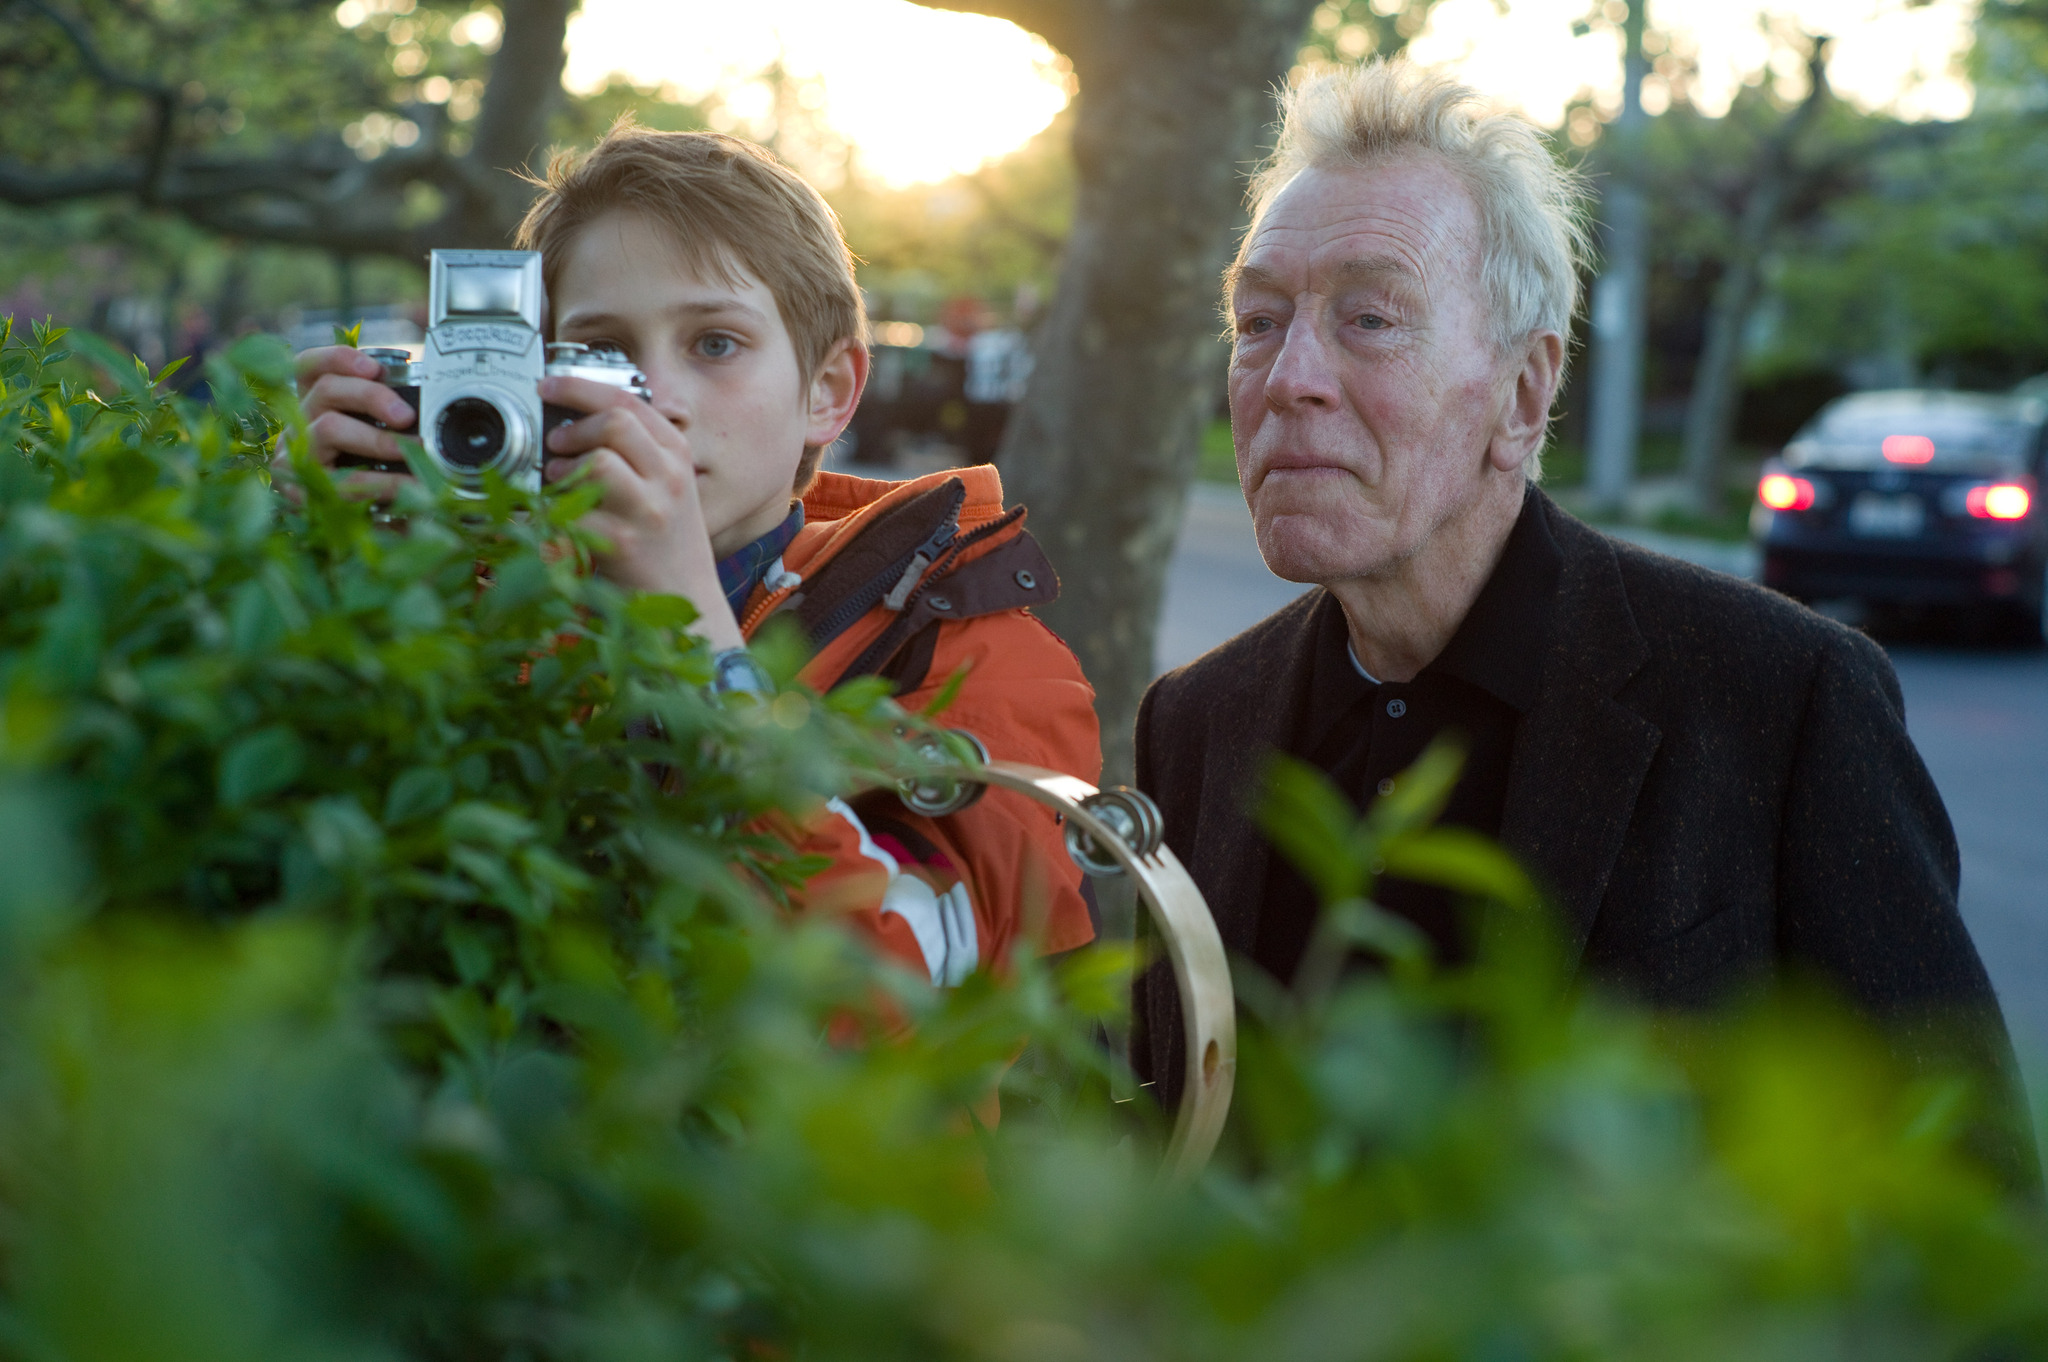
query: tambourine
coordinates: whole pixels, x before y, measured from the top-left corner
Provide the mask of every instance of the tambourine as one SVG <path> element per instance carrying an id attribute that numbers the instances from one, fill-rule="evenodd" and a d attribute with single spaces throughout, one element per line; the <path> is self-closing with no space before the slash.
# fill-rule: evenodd
<path id="1" fill-rule="evenodd" d="M 989 785 L 1012 791 L 1051 808 L 1063 816 L 1068 852 L 1083 871 L 1096 878 L 1130 874 L 1166 950 L 1178 990 L 1188 1040 L 1185 1084 L 1167 1154 L 1167 1167 L 1174 1177 L 1190 1178 L 1206 1164 L 1222 1132 L 1233 1092 L 1236 1058 L 1234 997 L 1223 945 L 1205 900 L 1183 866 L 1163 842 L 1163 820 L 1155 803 L 1140 791 L 1123 785 L 1102 791 L 1080 779 L 1043 768 L 989 759 L 979 740 L 955 730 L 983 759 L 977 763 L 956 762 L 934 744 L 922 751 L 934 767 L 899 784 L 899 796 L 908 809 L 939 818 L 971 805 Z"/>

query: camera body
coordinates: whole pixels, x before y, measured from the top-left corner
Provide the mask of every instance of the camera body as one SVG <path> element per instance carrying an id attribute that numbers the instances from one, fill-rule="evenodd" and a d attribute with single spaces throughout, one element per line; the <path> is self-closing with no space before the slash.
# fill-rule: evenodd
<path id="1" fill-rule="evenodd" d="M 416 360 L 404 349 L 365 348 L 383 367 L 382 380 L 417 412 L 416 432 L 426 451 L 460 494 L 481 497 L 485 473 L 494 472 L 516 488 L 539 491 L 547 432 L 585 414 L 541 401 L 537 387 L 544 376 L 563 375 L 599 381 L 649 399 L 645 379 L 622 353 L 574 344 L 545 344 L 542 328 L 544 288 L 538 251 L 434 250 L 430 257 L 429 317 L 424 356 Z"/>

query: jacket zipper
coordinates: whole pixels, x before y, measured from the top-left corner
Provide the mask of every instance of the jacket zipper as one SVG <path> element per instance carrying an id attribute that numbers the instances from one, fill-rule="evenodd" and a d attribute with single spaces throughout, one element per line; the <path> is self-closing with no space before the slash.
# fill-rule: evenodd
<path id="1" fill-rule="evenodd" d="M 908 555 L 864 585 L 821 622 L 814 635 L 821 640 L 834 638 L 880 602 L 897 611 L 926 570 L 956 538 L 959 508 L 956 504 L 926 540 Z"/>
<path id="2" fill-rule="evenodd" d="M 951 544 L 945 552 L 904 601 L 904 616 L 927 595 L 931 586 L 942 579 L 961 552 L 1015 524 L 1025 514 L 1025 508 L 1017 507 Z M 903 646 L 904 638 L 891 639 L 895 630 L 904 622 L 900 619 L 886 630 L 839 676 L 840 681 L 849 676 L 872 674 Z M 877 657 L 886 648 L 886 654 Z"/>
<path id="3" fill-rule="evenodd" d="M 1015 507 L 1005 514 L 965 536 L 955 540 L 916 584 L 916 589 L 908 594 L 898 609 L 905 614 L 928 593 L 928 588 L 940 581 L 956 559 L 969 548 L 1013 524 L 1024 515 L 1025 507 Z"/>

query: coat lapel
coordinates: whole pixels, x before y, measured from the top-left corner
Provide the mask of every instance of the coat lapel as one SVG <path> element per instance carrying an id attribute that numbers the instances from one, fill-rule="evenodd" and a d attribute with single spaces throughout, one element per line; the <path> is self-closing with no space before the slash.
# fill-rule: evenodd
<path id="1" fill-rule="evenodd" d="M 1515 743 L 1500 840 L 1529 867 L 1560 907 L 1568 957 L 1575 964 L 1584 948 L 1632 819 L 1636 800 L 1661 741 L 1661 731 L 1614 697 L 1649 658 L 1649 648 L 1634 620 L 1614 551 L 1603 537 L 1559 510 L 1545 498 L 1544 510 L 1565 559 L 1553 616 L 1553 632 L 1537 702 L 1523 718 Z"/>
<path id="2" fill-rule="evenodd" d="M 1237 675 L 1239 683 L 1219 695 L 1206 717 L 1207 750 L 1218 758 L 1204 765 L 1200 828 L 1192 871 L 1197 882 L 1210 887 L 1211 908 L 1227 949 L 1247 955 L 1254 946 L 1271 851 L 1253 816 L 1267 762 L 1274 753 L 1285 750 L 1300 718 L 1313 668 L 1312 645 L 1322 610 L 1338 608 L 1327 592 L 1319 589 L 1300 596 L 1257 629 L 1261 635 L 1252 666 Z"/>

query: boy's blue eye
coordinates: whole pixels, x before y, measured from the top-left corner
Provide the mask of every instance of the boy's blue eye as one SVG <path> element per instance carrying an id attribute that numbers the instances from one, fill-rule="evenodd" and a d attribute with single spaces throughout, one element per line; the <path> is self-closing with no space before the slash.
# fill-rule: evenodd
<path id="1" fill-rule="evenodd" d="M 737 342 L 731 336 L 717 335 L 702 337 L 698 344 L 698 349 L 705 357 L 715 359 L 728 357 L 737 350 Z"/>

